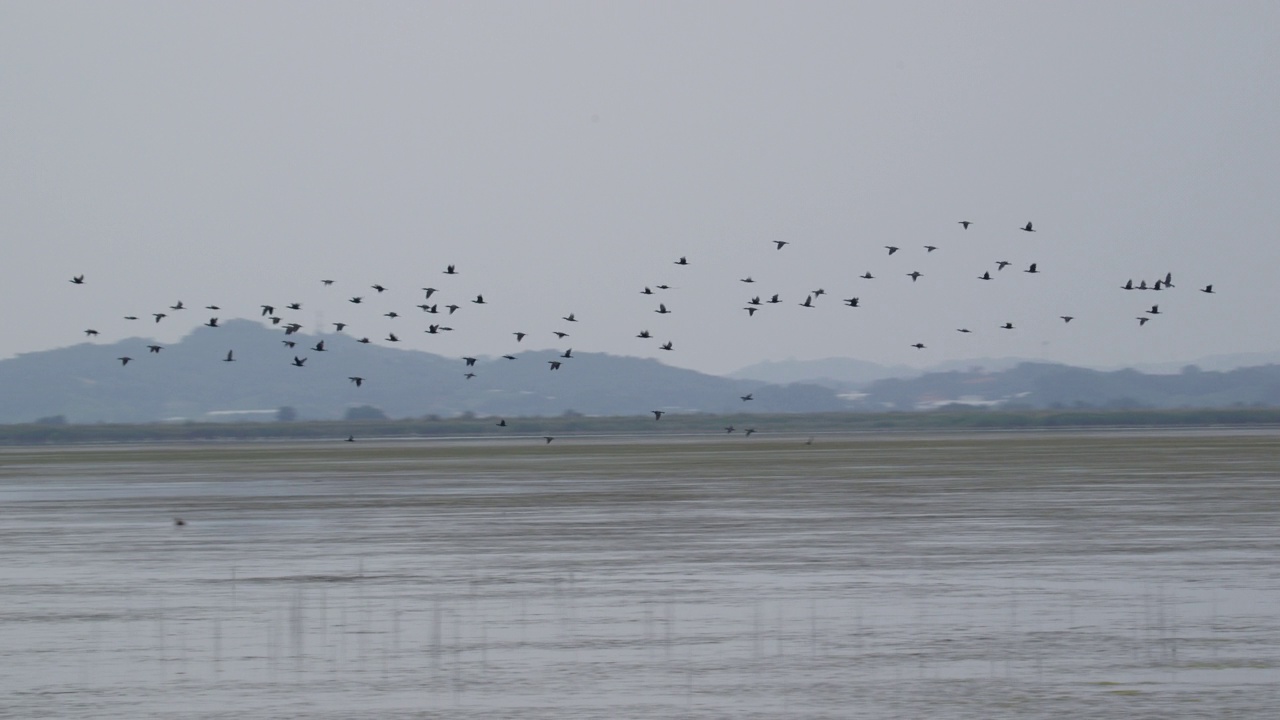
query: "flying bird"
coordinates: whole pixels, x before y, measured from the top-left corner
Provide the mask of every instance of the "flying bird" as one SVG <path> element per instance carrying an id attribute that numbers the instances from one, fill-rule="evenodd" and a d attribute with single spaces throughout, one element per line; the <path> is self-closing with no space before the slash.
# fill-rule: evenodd
<path id="1" fill-rule="evenodd" d="M 292 363 L 293 366 L 298 367 L 303 367 L 307 359 L 308 358 L 299 358 L 298 356 L 294 356 Z"/>
<path id="2" fill-rule="evenodd" d="M 385 292 L 386 288 L 379 284 L 374 284 L 370 286 L 370 287 L 379 293 Z"/>
<path id="3" fill-rule="evenodd" d="M 320 339 L 312 349 L 318 352 L 325 352 L 325 341 Z"/>
<path id="4" fill-rule="evenodd" d="M 116 358 L 122 362 L 122 366 L 127 365 L 133 358 L 127 356 Z"/>
<path id="5" fill-rule="evenodd" d="M 233 350 L 229 350 L 226 355 L 222 360 L 225 362 L 235 362 L 233 355 Z"/>
<path id="6" fill-rule="evenodd" d="M 282 340 L 282 343 L 288 348 L 292 348 L 296 347 L 296 342 L 291 340 Z"/>
<path id="7" fill-rule="evenodd" d="M 399 342 L 399 338 L 393 333 L 389 333 L 388 338 L 387 336 L 387 341 L 392 342 Z"/>
<path id="8" fill-rule="evenodd" d="M 565 358 L 572 358 L 572 348 L 568 348 L 560 357 Z"/>
<path id="9" fill-rule="evenodd" d="M 799 306 L 813 308 L 812 301 L 813 297 L 811 296 L 807 296 L 805 301 L 799 304 Z"/>
<path id="10" fill-rule="evenodd" d="M 421 289 L 426 293 L 424 300 L 430 298 L 433 293 L 437 292 L 437 289 L 433 287 L 426 287 Z"/>
<path id="11" fill-rule="evenodd" d="M 570 322 L 575 322 L 577 321 L 574 313 L 570 313 L 569 315 L 562 318 L 564 320 Z"/>
<path id="12" fill-rule="evenodd" d="M 1150 310 L 1145 311 L 1149 314 L 1155 315 L 1156 314 L 1160 314 L 1159 310 L 1158 305 L 1153 305 Z"/>
<path id="13" fill-rule="evenodd" d="M 346 326 L 346 323 L 340 322 L 331 323 L 334 325 L 336 332 L 342 332 Z"/>
<path id="14" fill-rule="evenodd" d="M 516 341 L 519 342 L 526 336 L 526 333 L 517 331 L 513 333 L 516 337 Z"/>
<path id="15" fill-rule="evenodd" d="M 740 279 L 740 282 L 747 283 L 755 283 L 754 279 L 750 276 L 748 276 L 748 277 Z"/>
<path id="16" fill-rule="evenodd" d="M 1073 317 L 1075 316 L 1065 316 L 1060 316 L 1060 318 L 1065 322 L 1063 323 L 1068 323 L 1075 318 Z"/>
<path id="17" fill-rule="evenodd" d="M 774 240 L 775 245 L 777 250 L 781 250 L 785 246 L 789 244 L 789 241 L 778 240 Z"/>
<path id="18" fill-rule="evenodd" d="M 289 303 L 286 307 L 286 309 L 295 310 L 301 310 L 301 303 L 293 302 L 295 303 Z"/>
<path id="19" fill-rule="evenodd" d="M 681 256 L 678 260 L 674 262 L 674 264 L 681 265 L 688 265 L 687 257 Z"/>
<path id="20" fill-rule="evenodd" d="M 164 318 L 168 315 L 164 313 L 153 313 L 153 317 L 155 318 L 155 322 L 158 323 Z"/>
<path id="21" fill-rule="evenodd" d="M 962 225 L 963 229 L 967 230 L 968 228 L 972 223 L 971 221 L 957 221 L 959 222 L 957 223 Z"/>
<path id="22" fill-rule="evenodd" d="M 445 269 L 444 274 L 458 274 L 455 265 L 451 265 L 453 264 L 447 266 L 446 271 Z"/>
<path id="23" fill-rule="evenodd" d="M 659 346 L 659 349 L 669 351 L 673 350 L 673 342 L 669 341 Z"/>
<path id="24" fill-rule="evenodd" d="M 844 303 L 851 307 L 859 307 L 859 298 L 856 297 L 852 298 L 844 299 Z"/>
<path id="25" fill-rule="evenodd" d="M 449 304 L 451 305 L 446 305 L 446 309 L 448 309 L 451 316 L 455 311 L 461 307 L 455 304 Z"/>
<path id="26" fill-rule="evenodd" d="M 73 284 L 84 284 L 84 275 L 80 274 L 73 277 L 70 281 Z"/>
<path id="27" fill-rule="evenodd" d="M 914 283 L 918 278 L 922 276 L 922 272 L 914 271 L 906 275 L 911 277 Z"/>
<path id="28" fill-rule="evenodd" d="M 922 343 L 916 343 L 909 346 L 916 348 L 917 349 L 925 349 L 926 346 Z"/>
<path id="29" fill-rule="evenodd" d="M 550 360 L 546 362 L 548 362 L 552 371 L 560 369 L 562 362 L 555 360 Z"/>
<path id="30" fill-rule="evenodd" d="M 399 317 L 399 314 L 394 311 L 390 311 L 384 314 L 384 316 L 393 319 Z"/>
<path id="31" fill-rule="evenodd" d="M 963 333 L 971 333 L 972 331 L 966 328 L 960 328 L 956 331 Z"/>
<path id="32" fill-rule="evenodd" d="M 359 376 L 349 376 L 348 379 L 358 387 L 361 387 L 364 381 L 364 378 Z"/>
<path id="33" fill-rule="evenodd" d="M 87 329 L 83 332 L 88 336 L 97 336 L 100 332 L 95 329 Z"/>
<path id="34" fill-rule="evenodd" d="M 776 304 L 781 302 L 779 294 L 775 294 L 766 302 Z"/>
<path id="35" fill-rule="evenodd" d="M 646 339 L 651 338 L 651 333 L 647 330 L 643 330 L 635 336 L 638 338 L 642 338 Z"/>
<path id="36" fill-rule="evenodd" d="M 1125 285 L 1121 286 L 1121 289 L 1127 290 L 1131 290 L 1135 289 L 1133 283 L 1132 279 L 1129 279 Z"/>
<path id="37" fill-rule="evenodd" d="M 744 431 L 745 436 L 749 437 L 751 435 L 757 431 L 753 428 L 749 428 Z"/>
<path id="38" fill-rule="evenodd" d="M 560 339 L 562 339 L 568 336 L 568 333 L 567 333 L 560 331 L 553 331 L 553 335 L 554 334 Z"/>
<path id="39" fill-rule="evenodd" d="M 749 316 L 753 316 L 754 314 L 758 309 L 758 308 L 750 306 L 743 308 L 745 310 L 749 313 Z"/>
<path id="40" fill-rule="evenodd" d="M 1200 289 L 1200 291 L 1205 293 L 1212 294 L 1214 293 L 1213 286 L 1214 285 L 1210 284 L 1205 287 Z"/>
<path id="41" fill-rule="evenodd" d="M 1007 322 L 999 327 L 1003 329 L 1014 329 L 1014 325 L 1010 322 Z"/>
<path id="42" fill-rule="evenodd" d="M 502 427 L 506 427 L 507 425 L 505 419 L 500 419 L 496 425 L 497 426 Z"/>
<path id="43" fill-rule="evenodd" d="M 861 277 L 863 279 L 874 279 L 874 277 L 869 271 L 864 273 Z"/>
<path id="44" fill-rule="evenodd" d="M 1136 318 L 1139 322 L 1140 327 L 1146 324 L 1150 319 L 1151 318 L 1143 317 L 1140 317 Z"/>
<path id="45" fill-rule="evenodd" d="M 463 357 L 464 360 L 467 367 L 471 367 L 475 365 L 477 358 L 473 357 Z"/>
<path id="46" fill-rule="evenodd" d="M 362 303 L 362 296 L 354 296 L 349 299 L 349 302 L 356 304 Z"/>
<path id="47" fill-rule="evenodd" d="M 991 280 L 993 279 L 990 275 L 989 271 L 984 271 L 984 273 L 982 276 L 978 276 L 978 279 L 983 280 Z"/>
<path id="48" fill-rule="evenodd" d="M 148 345 L 148 350 L 152 353 L 158 354 L 163 348 L 163 346 L 157 345 Z"/>
<path id="49" fill-rule="evenodd" d="M 883 246 L 888 250 L 888 254 L 891 255 L 895 253 L 899 248 L 895 246 Z"/>
<path id="50" fill-rule="evenodd" d="M 209 327 L 218 327 L 218 317 L 212 317 L 205 325 Z"/>
<path id="51" fill-rule="evenodd" d="M 506 354 L 500 357 L 510 360 L 514 360 L 517 359 L 516 356 L 510 354 Z"/>
<path id="52" fill-rule="evenodd" d="M 930 245 L 926 245 L 922 247 L 924 247 L 929 254 L 938 248 L 935 246 Z"/>
<path id="53" fill-rule="evenodd" d="M 1037 263 L 1032 263 L 1027 270 L 1024 270 L 1024 272 L 1034 274 L 1039 272 L 1037 268 Z"/>
<path id="54" fill-rule="evenodd" d="M 470 372 L 464 373 L 464 377 L 468 380 L 473 379 L 476 375 L 477 374 Z"/>
<path id="55" fill-rule="evenodd" d="M 185 309 L 184 303 L 180 299 L 176 304 L 169 307 L 170 310 L 174 310 L 176 311 Z"/>
<path id="56" fill-rule="evenodd" d="M 322 279 L 321 281 L 323 285 L 327 286 L 331 286 L 334 282 L 334 280 L 330 279 Z"/>
<path id="57" fill-rule="evenodd" d="M 996 261 L 998 271 L 1003 269 L 1011 264 L 1011 261 Z"/>
<path id="58" fill-rule="evenodd" d="M 484 300 L 483 296 L 478 294 L 472 302 L 476 304 L 485 304 L 485 300 Z"/>
<path id="59" fill-rule="evenodd" d="M 1029 221 L 1025 226 L 1020 229 L 1026 232 L 1035 232 L 1033 228 L 1033 223 Z"/>
<path id="60" fill-rule="evenodd" d="M 268 305 L 261 305 L 262 313 L 261 311 L 261 316 L 267 316 L 275 314 L 275 310 L 274 306 Z"/>
<path id="61" fill-rule="evenodd" d="M 545 439 L 546 444 L 550 444 L 554 439 L 554 437 L 550 436 L 544 436 L 544 441 Z"/>
<path id="62" fill-rule="evenodd" d="M 653 290 L 647 286 L 639 293 L 641 294 L 650 295 L 654 294 Z"/>
<path id="63" fill-rule="evenodd" d="M 665 306 L 665 304 L 660 304 L 659 309 L 653 311 L 660 314 L 668 314 L 671 312 Z"/>
<path id="64" fill-rule="evenodd" d="M 652 410 L 654 411 L 650 411 L 654 414 L 656 420 L 660 420 L 660 419 L 664 413 L 664 411 L 658 410 Z"/>
<path id="65" fill-rule="evenodd" d="M 740 395 L 740 400 L 744 401 L 749 401 L 753 400 L 753 393 L 748 393 L 747 395 L 741 396 Z"/>

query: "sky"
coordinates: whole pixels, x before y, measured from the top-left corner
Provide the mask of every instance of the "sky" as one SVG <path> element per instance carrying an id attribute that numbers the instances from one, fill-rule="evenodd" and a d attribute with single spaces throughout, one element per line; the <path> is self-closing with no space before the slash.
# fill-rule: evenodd
<path id="1" fill-rule="evenodd" d="M 288 317 L 315 333 L 346 321 L 346 334 L 452 356 L 551 348 L 651 357 L 676 366 L 721 374 L 764 360 L 840 357 L 920 366 L 973 357 L 1023 357 L 1099 367 L 1177 361 L 1213 354 L 1280 351 L 1270 315 L 1280 302 L 1276 271 L 1280 199 L 1280 6 L 1271 2 L 567 2 L 173 3 L 11 2 L 0 3 L 0 306 L 5 310 L 0 356 L 141 336 L 173 343 L 212 316 L 258 318 L 260 305 L 303 304 Z M 1158 293 L 1121 290 L 1127 280 L 1154 282 L 1168 272 L 1176 287 Z M 746 300 L 776 293 L 783 301 L 748 317 Z M 423 287 L 437 287 L 441 315 L 423 313 Z M 422 332 L 432 322 L 455 328 L 435 335 Z"/>

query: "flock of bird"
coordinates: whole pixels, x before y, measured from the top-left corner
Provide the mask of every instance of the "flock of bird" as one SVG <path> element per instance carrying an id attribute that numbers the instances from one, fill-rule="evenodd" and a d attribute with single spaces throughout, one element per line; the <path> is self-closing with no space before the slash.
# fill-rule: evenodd
<path id="1" fill-rule="evenodd" d="M 463 302 L 478 306 L 488 305 L 484 295 L 450 298 L 449 282 L 462 273 L 457 266 L 449 264 L 440 273 L 447 278 L 437 286 L 423 286 L 417 310 L 429 317 L 423 333 L 436 335 L 455 332 L 449 319 L 464 308 Z M 280 330 L 286 361 L 296 368 L 306 368 L 312 353 L 320 354 L 329 350 L 323 338 L 311 346 L 299 348 L 295 336 L 304 326 L 291 314 L 303 310 L 302 302 L 290 302 L 282 304 L 261 303 L 259 318 Z M 1175 289 L 1171 271 L 1151 282 L 1141 278 L 1136 282 L 1131 278 L 1119 286 L 1122 290 L 1161 292 Z M 367 311 L 374 303 L 365 301 L 386 293 L 388 288 L 377 282 L 344 298 L 353 310 Z M 784 303 L 781 293 L 752 294 L 741 305 L 750 318 L 767 307 Z M 332 341 L 341 336 L 350 337 L 352 342 L 366 344 L 375 342 L 371 337 L 347 332 L 361 326 L 361 322 L 334 322 Z M 181 300 L 148 315 L 154 324 L 188 310 L 187 306 Z M 979 281 L 993 281 L 1014 262 L 1003 259 L 992 260 L 993 269 L 986 269 L 974 277 Z M 559 371 L 575 358 L 573 347 L 568 347 L 554 359 L 546 361 L 550 372 Z M 573 311 L 559 317 L 564 324 L 553 332 L 558 340 L 566 340 L 578 319 Z M 465 381 L 476 377 L 477 355 L 462 356 L 461 378 Z M 820 288 L 809 292 L 795 305 L 809 309 L 815 308 L 827 292 Z M 1154 303 L 1135 317 L 1140 327 L 1162 314 L 1159 303 Z M 672 285 L 664 283 L 643 287 L 638 291 L 641 296 L 654 296 L 672 289 Z M 657 316 L 667 316 L 675 312 L 664 297 L 652 310 Z M 913 268 L 900 274 L 915 284 L 927 276 Z M 863 307 L 862 298 L 854 295 L 842 299 L 842 305 L 851 308 Z M 529 334 L 526 330 L 511 330 L 516 349 Z M 1039 263 L 1030 261 L 1022 272 L 1029 275 L 1041 275 Z M 347 380 L 358 388 L 371 381 L 362 375 L 351 375 Z M 639 329 L 634 337 L 644 340 L 657 339 L 648 328 Z M 406 316 L 393 308 L 387 308 L 381 316 L 392 320 Z M 776 251 L 783 251 L 793 242 L 784 240 L 768 241 Z M 673 266 L 684 268 L 694 264 L 686 255 L 672 261 Z M 229 349 L 218 359 L 226 363 L 236 362 L 235 349 Z M 674 351 L 674 341 L 666 340 L 656 345 L 660 351 Z M 395 332 L 390 332 L 380 341 L 394 344 L 402 340 Z M 69 279 L 72 284 L 81 286 L 89 283 L 83 273 Z M 902 246 L 884 245 L 888 257 L 893 257 L 902 250 Z M 149 354 L 159 354 L 165 348 L 157 343 L 144 347 Z M 203 326 L 219 328 L 219 316 L 212 314 Z M 136 359 L 125 354 L 114 359 L 126 367 Z M 878 277 L 867 271 L 856 277 L 860 280 L 873 281 Z M 1036 232 L 1032 222 L 1016 228 L 1026 233 Z M 332 279 L 321 279 L 323 288 L 332 288 L 338 283 Z M 221 305 L 211 304 L 203 307 L 211 313 L 222 311 Z M 757 281 L 750 275 L 739 279 L 742 284 L 754 285 Z M 958 221 L 962 232 L 974 225 L 971 220 Z M 1064 323 L 1071 323 L 1075 316 L 1065 313 L 1057 317 Z M 939 246 L 928 244 L 922 246 L 926 254 L 933 254 Z M 908 346 L 923 351 L 928 345 L 918 340 Z M 1003 330 L 1016 330 L 1012 321 L 996 326 Z M 500 357 L 514 361 L 519 357 L 514 350 Z M 652 410 L 655 421 L 660 421 L 666 410 Z M 1215 290 L 1211 284 L 1198 289 L 1203 293 L 1212 294 Z M 99 335 L 97 329 L 90 328 L 83 331 L 90 338 Z M 124 315 L 125 320 L 138 321 L 147 316 Z M 744 403 L 755 399 L 752 393 L 738 397 Z M 967 334 L 973 332 L 969 327 L 958 327 L 955 331 Z M 742 434 L 749 437 L 757 431 L 748 427 Z M 505 419 L 498 419 L 498 427 L 510 427 Z M 738 428 L 726 426 L 725 433 L 734 433 Z M 549 444 L 555 438 L 545 435 L 544 440 Z"/>

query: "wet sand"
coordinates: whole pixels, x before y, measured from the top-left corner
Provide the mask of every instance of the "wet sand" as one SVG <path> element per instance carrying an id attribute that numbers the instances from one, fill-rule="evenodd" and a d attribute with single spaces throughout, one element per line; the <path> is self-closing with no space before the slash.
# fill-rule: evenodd
<path id="1" fill-rule="evenodd" d="M 1178 432 L 818 436 L 810 447 L 803 438 L 711 437 L 626 442 L 611 438 L 466 442 L 267 443 L 0 449 L 0 715 L 12 717 L 348 718 L 797 717 L 1274 717 L 1280 710 L 1280 442 L 1274 433 Z"/>

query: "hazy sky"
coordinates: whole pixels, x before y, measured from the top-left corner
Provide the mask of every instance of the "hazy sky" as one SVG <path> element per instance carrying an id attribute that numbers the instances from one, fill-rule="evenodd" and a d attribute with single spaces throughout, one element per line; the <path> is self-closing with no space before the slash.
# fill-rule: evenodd
<path id="1" fill-rule="evenodd" d="M 296 318 L 309 330 L 338 320 L 376 341 L 395 331 L 405 346 L 458 356 L 545 346 L 638 355 L 709 372 L 726 372 L 760 360 L 841 356 L 921 365 L 971 356 L 1018 356 L 1094 365 L 1171 361 L 1217 353 L 1280 350 L 1272 314 L 1280 304 L 1280 4 L 1272 2 L 749 3 L 745 2 L 337 3 L 8 2 L 0 4 L 0 298 L 5 314 L 0 356 L 74 344 L 95 327 L 101 343 L 141 335 L 172 343 L 210 316 L 257 317 L 259 304 L 304 303 Z M 432 317 L 415 308 L 426 285 L 460 306 L 443 336 L 422 333 Z M 1168 271 L 1178 287 L 1158 293 L 1121 291 L 1126 279 L 1153 281 Z M 157 325 L 149 318 L 177 301 L 223 309 L 176 312 Z M 774 293 L 784 301 L 748 318 L 745 300 Z M 818 287 L 827 291 L 810 309 L 798 305 Z M 665 282 L 673 288 L 648 298 L 639 291 Z M 1162 313 L 1137 327 L 1153 303 Z M 511 332 L 531 333 L 518 347 Z"/>

